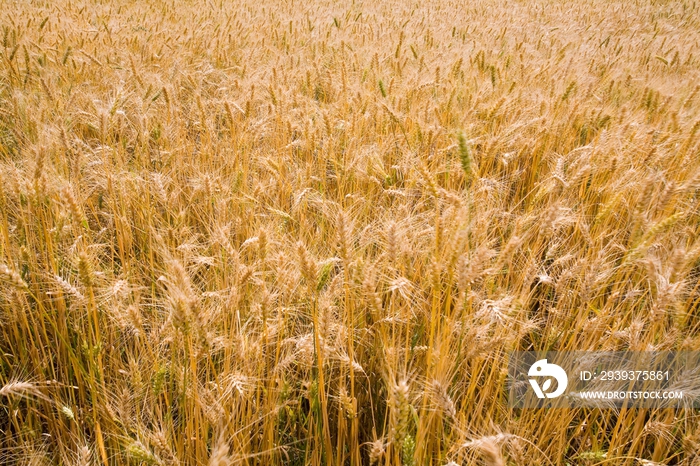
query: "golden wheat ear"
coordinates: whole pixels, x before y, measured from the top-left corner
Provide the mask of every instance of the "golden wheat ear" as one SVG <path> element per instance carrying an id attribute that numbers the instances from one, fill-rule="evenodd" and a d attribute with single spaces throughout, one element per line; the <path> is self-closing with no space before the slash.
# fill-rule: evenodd
<path id="1" fill-rule="evenodd" d="M 5 384 L 0 390 L 0 396 L 4 396 L 9 398 L 14 397 L 36 398 L 45 401 L 50 401 L 49 397 L 41 391 L 41 385 L 29 382 L 13 381 Z"/>

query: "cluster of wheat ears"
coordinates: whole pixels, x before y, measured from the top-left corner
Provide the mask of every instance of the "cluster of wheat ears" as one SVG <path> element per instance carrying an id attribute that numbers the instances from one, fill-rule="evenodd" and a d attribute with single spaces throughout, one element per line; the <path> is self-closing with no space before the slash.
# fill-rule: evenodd
<path id="1" fill-rule="evenodd" d="M 700 415 L 691 409 L 510 409 L 506 385 L 508 354 L 513 350 L 700 350 L 700 6 L 694 1 L 419 0 L 376 2 L 352 1 L 0 0 L 0 464 L 140 465 L 507 465 L 700 464 Z"/>

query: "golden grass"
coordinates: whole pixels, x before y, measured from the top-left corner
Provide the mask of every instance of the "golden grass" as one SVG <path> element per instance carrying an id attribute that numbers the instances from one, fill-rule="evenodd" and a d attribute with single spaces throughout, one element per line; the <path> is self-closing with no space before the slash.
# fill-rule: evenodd
<path id="1" fill-rule="evenodd" d="M 507 405 L 505 381 L 508 351 L 518 349 L 594 350 L 700 349 L 700 221 L 699 6 L 689 1 L 406 1 L 373 2 L 285 1 L 0 1 L 0 387 L 0 463 L 7 464 L 360 465 L 700 464 L 700 419 L 692 410 L 510 410 Z"/>

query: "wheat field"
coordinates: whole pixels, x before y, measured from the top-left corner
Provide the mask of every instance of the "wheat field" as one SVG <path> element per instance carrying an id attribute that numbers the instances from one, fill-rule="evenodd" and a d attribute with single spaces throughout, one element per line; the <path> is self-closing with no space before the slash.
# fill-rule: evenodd
<path id="1" fill-rule="evenodd" d="M 506 377 L 510 350 L 700 350 L 700 6 L 694 1 L 553 0 L 285 1 L 0 0 L 0 463 L 10 465 L 607 465 L 700 465 L 700 412 L 688 409 L 509 409 Z"/>

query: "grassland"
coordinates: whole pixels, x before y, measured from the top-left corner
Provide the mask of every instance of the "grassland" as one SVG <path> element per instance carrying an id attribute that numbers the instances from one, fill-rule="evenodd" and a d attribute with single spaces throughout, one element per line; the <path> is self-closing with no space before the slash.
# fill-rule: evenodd
<path id="1" fill-rule="evenodd" d="M 511 410 L 506 403 L 507 354 L 512 350 L 700 350 L 700 94 L 700 7 L 693 1 L 395 1 L 378 2 L 280 1 L 0 1 L 0 464 L 360 465 L 700 464 L 700 416 L 692 410 Z"/>

